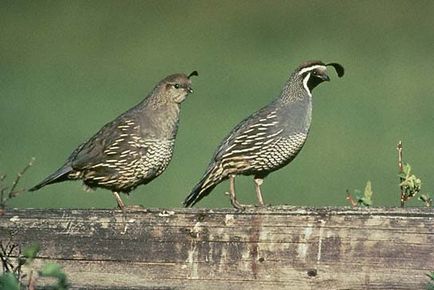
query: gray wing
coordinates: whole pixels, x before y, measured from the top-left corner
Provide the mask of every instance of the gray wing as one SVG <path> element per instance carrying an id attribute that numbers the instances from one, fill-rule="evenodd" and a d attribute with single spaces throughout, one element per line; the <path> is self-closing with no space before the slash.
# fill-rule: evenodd
<path id="1" fill-rule="evenodd" d="M 251 170 L 264 170 L 271 166 L 277 168 L 286 164 L 299 152 L 305 141 L 310 126 L 311 116 L 311 103 L 308 101 L 294 103 L 289 106 L 280 106 L 273 103 L 261 109 L 244 120 L 234 128 L 219 146 L 208 168 L 207 173 L 216 167 L 220 167 L 220 171 L 225 175 L 231 172 L 240 173 L 251 173 Z"/>
<path id="2" fill-rule="evenodd" d="M 214 162 L 233 156 L 242 156 L 247 157 L 252 153 L 257 151 L 264 146 L 271 144 L 278 139 L 283 130 L 277 126 L 276 126 L 279 122 L 277 113 L 277 109 L 270 109 L 269 107 L 265 107 L 251 115 L 237 125 L 229 134 L 220 145 L 214 155 L 213 160 Z"/>

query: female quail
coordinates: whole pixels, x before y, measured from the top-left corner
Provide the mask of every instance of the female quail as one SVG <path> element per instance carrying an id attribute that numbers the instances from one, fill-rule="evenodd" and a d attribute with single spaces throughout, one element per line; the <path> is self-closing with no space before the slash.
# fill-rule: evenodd
<path id="1" fill-rule="evenodd" d="M 162 173 L 167 167 L 172 157 L 173 149 L 179 121 L 180 105 L 187 95 L 192 92 L 190 77 L 199 74 L 195 71 L 188 76 L 180 73 L 168 76 L 159 82 L 147 97 L 141 102 L 101 128 L 96 134 L 73 151 L 63 166 L 29 190 L 34 191 L 46 185 L 69 180 L 82 180 L 85 185 L 91 188 L 99 187 L 111 190 L 120 208 L 124 210 L 125 206 L 119 195 L 120 191 L 127 194 L 141 184 L 147 184 Z"/>

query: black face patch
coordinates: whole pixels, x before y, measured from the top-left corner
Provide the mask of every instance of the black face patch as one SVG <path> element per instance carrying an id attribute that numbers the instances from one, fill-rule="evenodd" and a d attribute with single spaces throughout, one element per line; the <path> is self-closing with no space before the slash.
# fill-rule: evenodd
<path id="1" fill-rule="evenodd" d="M 316 75 L 315 74 L 314 76 L 312 71 L 310 78 L 308 79 L 307 86 L 309 89 L 311 91 L 322 82 L 325 81 Z"/>

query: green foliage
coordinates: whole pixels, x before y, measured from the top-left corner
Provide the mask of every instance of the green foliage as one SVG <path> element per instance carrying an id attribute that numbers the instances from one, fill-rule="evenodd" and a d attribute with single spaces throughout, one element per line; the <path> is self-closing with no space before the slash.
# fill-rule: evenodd
<path id="1" fill-rule="evenodd" d="M 400 187 L 402 188 L 404 195 L 404 200 L 407 200 L 413 197 L 418 193 L 420 192 L 422 183 L 420 179 L 413 174 L 412 175 L 411 169 L 412 169 L 410 164 L 407 163 L 403 165 L 403 171 L 398 174 L 398 175 L 401 179 Z"/>
<path id="2" fill-rule="evenodd" d="M 426 290 L 434 290 L 434 272 L 430 272 L 432 273 L 426 274 L 430 279 L 430 280 L 427 285 Z"/>
<path id="3" fill-rule="evenodd" d="M 41 271 L 40 270 L 39 275 L 42 277 L 51 277 L 56 279 L 57 283 L 54 287 L 54 289 L 59 290 L 64 290 L 68 289 L 69 285 L 67 281 L 67 277 L 65 273 L 63 271 L 60 265 L 53 263 L 47 263 L 49 264 L 45 264 Z"/>
<path id="4" fill-rule="evenodd" d="M 372 206 L 373 202 L 372 198 L 373 194 L 371 181 L 367 181 L 363 194 L 362 194 L 361 190 L 357 189 L 353 191 L 355 192 L 353 193 L 356 198 L 356 200 L 353 199 L 353 195 L 347 190 L 347 199 L 351 204 L 354 207 L 359 206 L 368 207 Z"/>
<path id="5" fill-rule="evenodd" d="M 424 194 L 419 194 L 421 195 L 417 198 L 421 201 L 425 203 L 426 207 L 431 207 L 432 205 L 432 200 L 433 202 L 432 198 L 429 193 L 422 193 Z"/>
<path id="6" fill-rule="evenodd" d="M 358 204 L 367 207 L 372 206 L 373 203 L 372 198 L 373 193 L 372 188 L 371 181 L 367 181 L 363 195 L 361 195 L 359 190 L 357 190 L 355 191 Z"/>
<path id="7" fill-rule="evenodd" d="M 20 290 L 20 286 L 19 282 L 14 274 L 9 272 L 6 272 L 1 275 L 0 276 L 0 290 Z"/>
<path id="8" fill-rule="evenodd" d="M 22 254 L 25 259 L 25 263 L 28 264 L 32 263 L 35 258 L 36 258 L 40 250 L 40 245 L 36 243 L 34 243 L 24 249 L 23 254 Z"/>
<path id="9" fill-rule="evenodd" d="M 35 243 L 25 248 L 20 256 L 17 260 L 17 265 L 14 266 L 11 258 L 3 253 L 2 252 L 3 273 L 0 277 L 0 290 L 17 290 L 28 285 L 36 285 L 37 277 L 33 276 L 34 271 L 32 263 L 37 256 L 40 250 L 40 245 Z M 66 290 L 69 286 L 66 275 L 59 264 L 49 263 L 44 265 L 38 273 L 40 277 L 51 277 L 56 279 L 55 285 L 50 286 L 49 289 L 56 290 Z M 22 274 L 22 270 L 21 268 L 24 264 L 30 267 L 30 275 Z M 16 249 L 16 246 L 11 246 Z M 12 255 L 12 252 L 8 253 Z"/>
<path id="10" fill-rule="evenodd" d="M 401 171 L 398 175 L 401 181 L 399 185 L 400 185 L 401 189 L 402 199 L 405 202 L 409 200 L 413 197 L 419 194 L 418 200 L 424 202 L 427 207 L 432 207 L 432 199 L 429 193 L 420 193 L 422 187 L 422 183 L 421 179 L 416 176 L 416 175 L 412 173 L 412 168 L 410 164 L 407 163 L 403 165 L 402 173 Z"/>

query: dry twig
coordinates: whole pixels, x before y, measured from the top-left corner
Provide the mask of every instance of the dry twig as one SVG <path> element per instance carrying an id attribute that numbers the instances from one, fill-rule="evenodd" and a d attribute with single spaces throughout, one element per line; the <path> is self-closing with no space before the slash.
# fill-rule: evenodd
<path id="1" fill-rule="evenodd" d="M 26 191 L 26 189 L 24 189 L 16 190 L 17 186 L 19 182 L 22 177 L 26 172 L 33 164 L 36 158 L 32 157 L 30 161 L 28 163 L 17 175 L 9 191 L 7 186 L 3 185 L 4 180 L 6 179 L 6 175 L 5 174 L 0 176 L 0 215 L 2 215 L 6 206 L 7 201 L 15 197 L 21 193 Z"/>
<path id="2" fill-rule="evenodd" d="M 402 141 L 399 141 L 397 145 L 398 157 L 398 162 L 399 174 L 403 173 L 403 148 Z M 400 186 L 400 204 L 401 208 L 404 208 L 405 202 L 407 199 L 404 192 L 404 188 L 403 185 L 401 185 Z M 404 178 L 400 177 L 400 184 L 401 184 L 404 180 Z"/>
<path id="3" fill-rule="evenodd" d="M 351 194 L 347 188 L 346 194 L 347 192 L 347 195 L 346 200 L 350 203 L 353 208 L 356 207 L 357 207 L 358 203 L 356 202 Z"/>

